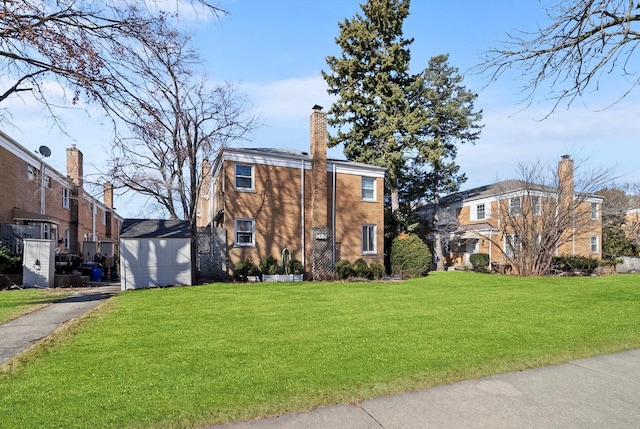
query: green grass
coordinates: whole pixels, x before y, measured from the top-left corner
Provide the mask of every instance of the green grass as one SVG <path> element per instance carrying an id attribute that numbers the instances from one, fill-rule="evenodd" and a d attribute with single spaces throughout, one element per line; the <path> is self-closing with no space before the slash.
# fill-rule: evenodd
<path id="1" fill-rule="evenodd" d="M 25 289 L 21 290 L 6 290 L 0 291 L 0 324 L 4 323 L 12 319 L 36 310 L 49 304 L 71 295 L 70 291 L 57 291 L 30 289 Z"/>
<path id="2" fill-rule="evenodd" d="M 524 278 L 449 272 L 400 283 L 310 283 L 234 285 L 230 284 L 124 292 L 41 347 L 37 347 L 0 374 L 0 427 L 25 428 L 193 427 L 344 402 L 502 372 L 551 364 L 572 359 L 640 347 L 640 275 L 593 278 Z"/>

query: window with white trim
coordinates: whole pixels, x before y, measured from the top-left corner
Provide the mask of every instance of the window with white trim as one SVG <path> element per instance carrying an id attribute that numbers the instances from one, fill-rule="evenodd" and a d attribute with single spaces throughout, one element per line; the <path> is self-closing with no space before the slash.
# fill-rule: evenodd
<path id="1" fill-rule="evenodd" d="M 247 219 L 235 219 L 234 223 L 235 239 L 234 246 L 255 246 L 255 223 L 254 219 L 245 218 Z"/>
<path id="2" fill-rule="evenodd" d="M 590 241 L 591 253 L 594 254 L 598 254 L 599 252 L 599 237 L 597 236 L 591 236 Z"/>
<path id="3" fill-rule="evenodd" d="M 376 254 L 376 225 L 362 225 L 362 254 Z"/>
<path id="4" fill-rule="evenodd" d="M 476 220 L 480 220 L 485 219 L 486 215 L 485 208 L 485 203 L 476 205 Z"/>
<path id="5" fill-rule="evenodd" d="M 375 178 L 367 177 L 362 177 L 362 200 L 369 201 L 376 201 L 375 182 Z"/>
<path id="6" fill-rule="evenodd" d="M 599 216 L 598 209 L 598 204 L 596 203 L 591 203 L 591 219 L 594 220 L 598 220 Z"/>
<path id="7" fill-rule="evenodd" d="M 519 197 L 513 197 L 509 199 L 509 213 L 514 216 L 517 216 L 521 214 L 521 198 Z"/>
<path id="8" fill-rule="evenodd" d="M 43 223 L 43 239 L 50 239 L 50 225 L 45 223 L 44 225 Z"/>
<path id="9" fill-rule="evenodd" d="M 504 246 L 505 254 L 509 257 L 514 257 L 516 253 L 520 248 L 521 246 L 520 240 L 516 234 L 505 234 L 504 239 Z"/>
<path id="10" fill-rule="evenodd" d="M 35 167 L 31 165 L 27 165 L 27 175 L 29 180 L 35 180 L 36 176 L 36 171 Z"/>
<path id="11" fill-rule="evenodd" d="M 106 210 L 102 209 L 104 210 L 101 210 L 101 219 L 102 225 L 106 225 Z"/>
<path id="12" fill-rule="evenodd" d="M 252 165 L 236 164 L 234 172 L 235 174 L 234 185 L 235 189 L 240 190 L 254 190 L 254 169 Z"/>
<path id="13" fill-rule="evenodd" d="M 45 178 L 45 182 L 44 186 L 49 189 L 52 187 L 51 177 L 50 176 L 46 176 Z"/>
<path id="14" fill-rule="evenodd" d="M 66 229 L 65 232 L 64 240 L 65 248 L 68 249 L 70 248 L 70 230 L 68 229 Z"/>
<path id="15" fill-rule="evenodd" d="M 531 198 L 532 214 L 535 216 L 540 216 L 541 212 L 541 208 L 540 197 L 538 196 L 532 196 Z"/>
<path id="16" fill-rule="evenodd" d="M 69 209 L 70 207 L 70 193 L 68 188 L 62 188 L 62 204 L 63 208 Z"/>

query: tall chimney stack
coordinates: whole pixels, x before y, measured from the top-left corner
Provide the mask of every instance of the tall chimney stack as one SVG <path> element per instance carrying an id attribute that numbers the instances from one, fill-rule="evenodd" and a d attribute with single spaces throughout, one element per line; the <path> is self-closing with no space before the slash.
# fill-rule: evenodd
<path id="1" fill-rule="evenodd" d="M 560 204 L 566 208 L 571 207 L 574 195 L 574 163 L 569 155 L 563 155 L 558 165 L 558 191 Z"/>
<path id="2" fill-rule="evenodd" d="M 71 148 L 66 148 L 67 160 L 67 175 L 77 187 L 82 188 L 83 184 L 83 155 L 81 151 L 77 149 L 75 144 L 72 144 Z"/>
<path id="3" fill-rule="evenodd" d="M 312 193 L 311 197 L 312 209 L 312 227 L 328 227 L 327 210 L 327 142 L 328 138 L 327 127 L 327 114 L 322 111 L 322 106 L 314 105 L 310 118 L 310 149 L 312 160 Z"/>
<path id="4" fill-rule="evenodd" d="M 113 184 L 109 182 L 105 182 L 103 186 L 104 203 L 108 208 L 113 210 Z"/>

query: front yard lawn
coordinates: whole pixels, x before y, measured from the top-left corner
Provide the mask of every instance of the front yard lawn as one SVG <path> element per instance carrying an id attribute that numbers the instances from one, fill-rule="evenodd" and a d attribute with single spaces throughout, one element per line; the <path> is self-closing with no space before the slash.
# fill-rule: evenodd
<path id="1" fill-rule="evenodd" d="M 36 310 L 49 304 L 64 298 L 72 294 L 72 292 L 66 291 L 40 290 L 36 289 L 25 289 L 21 290 L 6 290 L 0 291 L 0 324 L 7 322 L 7 321 Z"/>
<path id="2" fill-rule="evenodd" d="M 293 283 L 227 284 L 124 292 L 39 347 L 0 373 L 0 427 L 51 428 L 192 427 L 310 408 L 325 404 L 345 402 L 491 374 L 551 364 L 582 357 L 640 347 L 640 274 L 593 278 L 522 278 L 461 272 L 433 273 L 426 278 L 394 283 Z"/>

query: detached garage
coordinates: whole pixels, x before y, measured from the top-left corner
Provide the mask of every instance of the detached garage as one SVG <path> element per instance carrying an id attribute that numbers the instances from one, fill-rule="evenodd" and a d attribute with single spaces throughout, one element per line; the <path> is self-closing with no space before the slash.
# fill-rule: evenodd
<path id="1" fill-rule="evenodd" d="M 190 230 L 188 221 L 172 220 L 157 220 L 125 219 L 120 232 L 120 264 L 121 290 L 146 288 L 173 285 L 190 285 L 192 277 L 191 262 Z"/>

